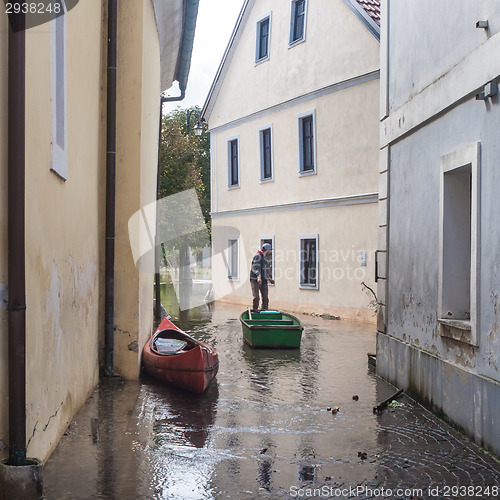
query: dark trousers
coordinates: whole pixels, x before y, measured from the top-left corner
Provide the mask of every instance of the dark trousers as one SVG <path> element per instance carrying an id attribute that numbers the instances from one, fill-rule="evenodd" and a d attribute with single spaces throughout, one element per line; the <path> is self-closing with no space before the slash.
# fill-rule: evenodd
<path id="1" fill-rule="evenodd" d="M 253 298 L 253 305 L 252 309 L 256 310 L 259 309 L 259 302 L 260 298 L 259 293 L 262 297 L 262 310 L 268 310 L 269 301 L 268 294 L 268 283 L 259 283 L 256 281 L 251 281 L 251 286 Z"/>

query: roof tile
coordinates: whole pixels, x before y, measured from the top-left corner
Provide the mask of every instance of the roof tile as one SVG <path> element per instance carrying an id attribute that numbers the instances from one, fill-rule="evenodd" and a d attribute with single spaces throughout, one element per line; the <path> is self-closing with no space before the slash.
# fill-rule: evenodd
<path id="1" fill-rule="evenodd" d="M 380 26 L 380 4 L 381 0 L 356 0 L 364 9 L 373 20 Z"/>

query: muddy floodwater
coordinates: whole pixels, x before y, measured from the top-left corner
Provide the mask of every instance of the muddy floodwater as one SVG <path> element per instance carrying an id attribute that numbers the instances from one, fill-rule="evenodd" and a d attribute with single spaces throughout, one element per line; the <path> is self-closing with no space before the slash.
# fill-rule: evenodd
<path id="1" fill-rule="evenodd" d="M 372 487 L 394 484 L 410 487 L 420 483 L 423 489 L 444 482 L 434 462 L 439 458 L 441 464 L 472 456 L 471 472 L 483 466 L 490 475 L 482 474 L 481 483 L 498 479 L 498 464 L 428 415 L 423 409 L 407 398 L 398 399 L 406 406 L 375 415 L 372 408 L 397 390 L 378 378 L 367 360 L 367 353 L 375 351 L 375 330 L 373 326 L 300 315 L 305 328 L 301 347 L 297 350 L 253 350 L 244 344 L 239 319 L 241 308 L 217 304 L 212 311 L 204 306 L 172 319 L 195 337 L 216 347 L 219 353 L 220 368 L 217 376 L 203 395 L 195 396 L 144 377 L 140 382 L 102 381 L 89 400 L 77 415 L 46 465 L 44 472 L 45 499 L 233 499 L 305 497 L 308 491 L 328 485 L 323 498 L 348 498 L 346 487 Z M 326 409 L 340 407 L 335 415 Z"/>

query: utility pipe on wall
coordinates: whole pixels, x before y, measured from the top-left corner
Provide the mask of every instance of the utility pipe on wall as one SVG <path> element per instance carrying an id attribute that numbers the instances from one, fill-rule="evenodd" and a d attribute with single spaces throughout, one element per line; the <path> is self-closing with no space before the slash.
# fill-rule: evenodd
<path id="1" fill-rule="evenodd" d="M 108 31 L 107 54 L 107 126 L 106 179 L 106 253 L 105 286 L 105 360 L 104 375 L 111 378 L 114 374 L 114 301 L 115 247 L 115 210 L 116 176 L 116 88 L 117 36 L 117 0 L 108 0 Z"/>
<path id="2" fill-rule="evenodd" d="M 8 348 L 9 372 L 9 466 L 26 466 L 26 353 L 26 297 L 25 274 L 25 14 L 11 15 L 9 31 L 8 64 L 8 232 Z"/>

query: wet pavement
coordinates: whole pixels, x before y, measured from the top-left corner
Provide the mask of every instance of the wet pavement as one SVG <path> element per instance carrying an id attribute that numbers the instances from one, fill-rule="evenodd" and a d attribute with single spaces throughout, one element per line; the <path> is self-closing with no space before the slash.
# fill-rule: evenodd
<path id="1" fill-rule="evenodd" d="M 375 351 L 375 330 L 367 325 L 300 315 L 305 328 L 300 350 L 253 350 L 243 343 L 239 316 L 241 308 L 217 304 L 213 312 L 203 307 L 189 313 L 189 318 L 173 318 L 186 331 L 218 348 L 220 365 L 219 374 L 202 396 L 194 396 L 147 378 L 137 382 L 104 379 L 74 419 L 44 468 L 44 493 L 46 499 L 188 499 L 377 498 L 428 499 L 499 498 L 500 463 L 404 395 L 396 400 L 405 406 L 387 409 L 380 415 L 373 414 L 373 407 L 396 392 L 396 388 L 378 378 L 367 360 L 367 353 Z M 340 407 L 335 415 L 326 409 Z"/>

